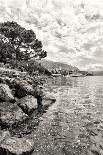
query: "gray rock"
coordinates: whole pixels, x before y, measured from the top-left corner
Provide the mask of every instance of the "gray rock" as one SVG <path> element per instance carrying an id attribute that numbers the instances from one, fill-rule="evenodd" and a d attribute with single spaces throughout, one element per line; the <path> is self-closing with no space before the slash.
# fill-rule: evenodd
<path id="1" fill-rule="evenodd" d="M 0 130 L 0 145 L 2 141 L 3 141 L 8 137 L 10 137 L 10 133 L 11 132 L 7 131 Z"/>
<path id="2" fill-rule="evenodd" d="M 13 80 L 11 85 L 13 85 L 11 86 L 15 88 L 15 95 L 19 98 L 25 97 L 27 95 L 33 95 L 34 94 L 34 90 L 32 86 L 32 85 L 29 84 L 26 80 L 16 79 L 14 80 Z"/>
<path id="3" fill-rule="evenodd" d="M 6 83 L 5 78 L 4 77 L 0 77 L 0 83 Z"/>
<path id="4" fill-rule="evenodd" d="M 28 115 L 27 115 L 22 111 L 20 107 L 15 104 L 4 102 L 2 103 L 0 103 L 0 125 L 3 127 L 9 127 L 15 125 L 13 124 L 17 125 L 17 124 L 22 122 L 27 119 Z"/>
<path id="5" fill-rule="evenodd" d="M 8 85 L 4 84 L 0 84 L 0 100 L 10 102 L 10 101 L 15 102 L 15 98 L 14 98 L 10 89 Z"/>
<path id="6" fill-rule="evenodd" d="M 45 106 L 48 107 L 53 103 L 56 101 L 55 97 L 51 95 L 45 95 L 43 98 L 42 103 L 45 108 Z"/>
<path id="7" fill-rule="evenodd" d="M 38 86 L 34 87 L 34 95 L 36 98 L 41 97 L 43 98 L 44 96 L 43 87 L 40 85 L 36 85 Z"/>
<path id="8" fill-rule="evenodd" d="M 6 133 L 4 133 L 0 136 L 2 140 L 0 142 L 0 155 L 29 155 L 33 152 L 34 144 L 33 140 L 31 139 L 23 138 L 11 137 L 11 136 L 6 130 Z"/>
<path id="9" fill-rule="evenodd" d="M 36 109 L 37 109 L 38 105 L 37 104 L 37 99 L 31 95 L 27 95 L 29 96 L 26 96 L 18 100 L 16 103 L 23 111 L 24 112 L 29 115 L 30 114 Z"/>
<path id="10" fill-rule="evenodd" d="M 56 99 L 53 95 L 47 94 L 46 94 L 44 98 L 48 99 L 46 100 L 51 100 L 51 102 L 55 102 L 56 100 Z"/>

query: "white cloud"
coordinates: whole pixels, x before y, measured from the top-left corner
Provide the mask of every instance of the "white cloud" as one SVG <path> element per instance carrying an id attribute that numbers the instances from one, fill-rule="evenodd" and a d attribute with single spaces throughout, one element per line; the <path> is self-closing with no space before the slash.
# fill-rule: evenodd
<path id="1" fill-rule="evenodd" d="M 101 64 L 90 64 L 86 66 L 86 70 L 90 70 L 93 71 L 91 70 L 96 71 L 103 71 L 103 65 Z"/>
<path id="2" fill-rule="evenodd" d="M 9 20 L 14 20 L 18 22 L 22 25 L 29 29 L 32 28 L 35 32 L 38 38 L 43 42 L 45 50 L 47 50 L 48 54 L 48 59 L 51 59 L 56 61 L 60 61 L 77 66 L 81 68 L 88 68 L 88 63 L 91 67 L 91 65 L 98 64 L 99 62 L 99 57 L 101 66 L 103 63 L 100 56 L 101 52 L 99 52 L 99 49 L 102 48 L 103 40 L 103 12 L 102 7 L 103 9 L 103 4 L 102 0 L 96 0 L 92 1 L 88 0 L 84 0 L 84 7 L 81 3 L 82 0 L 42 0 L 43 1 L 37 0 L 19 0 L 21 1 L 15 0 L 0 0 L 0 20 L 1 22 Z"/>

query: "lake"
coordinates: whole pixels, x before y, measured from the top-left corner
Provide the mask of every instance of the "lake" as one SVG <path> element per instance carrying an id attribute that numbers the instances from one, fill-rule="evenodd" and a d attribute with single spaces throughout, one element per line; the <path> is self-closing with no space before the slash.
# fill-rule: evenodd
<path id="1" fill-rule="evenodd" d="M 34 155 L 89 155 L 103 155 L 103 76 L 94 76 L 88 77 L 90 76 L 86 77 L 74 77 L 70 78 L 62 77 L 51 78 L 47 80 L 47 84 L 45 86 L 45 91 L 55 96 L 57 101 L 54 103 L 40 119 L 41 120 L 40 124 L 38 128 L 34 133 L 35 148 L 33 154 Z"/>

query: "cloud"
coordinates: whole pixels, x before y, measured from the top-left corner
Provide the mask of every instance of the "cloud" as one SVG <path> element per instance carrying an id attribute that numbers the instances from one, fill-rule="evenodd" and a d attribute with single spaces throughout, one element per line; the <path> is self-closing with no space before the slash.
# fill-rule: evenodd
<path id="1" fill-rule="evenodd" d="M 43 1 L 37 0 L 19 0 L 21 1 L 15 0 L 0 0 L 0 20 L 1 22 L 9 20 L 14 20 L 21 24 L 23 26 L 29 29 L 33 29 L 35 32 L 38 38 L 43 42 L 44 48 L 48 52 L 48 56 L 47 59 L 55 61 L 59 61 L 74 65 L 79 67 L 80 68 L 85 68 L 85 69 L 89 68 L 89 64 L 91 66 L 98 64 L 102 66 L 103 65 L 102 56 L 103 56 L 102 52 L 103 46 L 102 48 L 103 40 L 103 23 L 102 25 L 103 18 L 103 14 L 102 10 L 103 6 L 102 0 L 96 0 L 92 1 L 88 0 L 84 0 L 84 4 L 81 0 L 41 0 Z"/>
<path id="2" fill-rule="evenodd" d="M 86 66 L 87 71 L 88 70 L 97 71 L 103 71 L 103 65 L 101 64 L 90 64 Z"/>

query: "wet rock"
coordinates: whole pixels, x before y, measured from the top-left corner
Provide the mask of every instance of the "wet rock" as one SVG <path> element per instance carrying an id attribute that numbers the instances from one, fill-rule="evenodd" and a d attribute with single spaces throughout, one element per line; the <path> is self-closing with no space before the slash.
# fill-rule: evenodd
<path id="1" fill-rule="evenodd" d="M 45 95 L 43 98 L 42 102 L 43 106 L 47 106 L 48 107 L 49 106 L 56 101 L 55 97 L 51 95 Z"/>
<path id="2" fill-rule="evenodd" d="M 0 84 L 0 100 L 9 102 L 13 101 L 11 102 L 15 102 L 15 98 L 14 98 L 10 89 L 8 85 L 4 84 Z"/>
<path id="3" fill-rule="evenodd" d="M 37 109 L 38 105 L 37 104 L 37 99 L 31 95 L 27 95 L 29 96 L 26 96 L 18 100 L 16 103 L 25 113 L 29 115 L 30 114 L 36 109 Z"/>
<path id="4" fill-rule="evenodd" d="M 54 96 L 46 94 L 44 98 L 47 100 L 51 100 L 51 102 L 55 102 L 56 100 L 56 98 Z"/>
<path id="5" fill-rule="evenodd" d="M 8 137 L 10 137 L 10 132 L 8 131 L 2 131 L 1 129 L 0 134 L 0 143 L 5 139 Z"/>
<path id="6" fill-rule="evenodd" d="M 15 125 L 17 125 L 19 123 L 23 122 L 28 116 L 22 111 L 20 107 L 19 107 L 15 104 L 4 102 L 2 103 L 0 103 L 0 124 L 3 128 L 8 127 Z"/>
<path id="7" fill-rule="evenodd" d="M 15 96 L 19 98 L 25 97 L 27 95 L 33 95 L 34 93 L 34 91 L 32 85 L 29 84 L 26 80 L 22 80 L 18 78 L 18 79 L 13 80 L 12 83 L 12 87 L 15 88 Z"/>
<path id="8" fill-rule="evenodd" d="M 33 152 L 34 144 L 33 140 L 31 139 L 23 138 L 11 137 L 10 134 L 9 135 L 7 131 L 6 133 L 4 133 L 0 136 L 2 140 L 0 142 L 0 155 L 28 155 L 32 153 Z"/>
<path id="9" fill-rule="evenodd" d="M 1 77 L 0 78 L 0 83 L 6 83 L 5 78 Z"/>
<path id="10" fill-rule="evenodd" d="M 36 85 L 38 86 L 33 86 L 34 90 L 34 92 L 33 96 L 35 96 L 37 98 L 41 97 L 42 99 L 44 95 L 43 89 L 41 85 Z"/>

